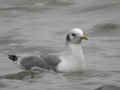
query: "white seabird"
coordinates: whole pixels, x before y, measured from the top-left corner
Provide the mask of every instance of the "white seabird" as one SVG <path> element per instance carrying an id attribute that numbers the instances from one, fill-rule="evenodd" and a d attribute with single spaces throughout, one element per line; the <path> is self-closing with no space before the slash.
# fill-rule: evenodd
<path id="1" fill-rule="evenodd" d="M 8 58 L 14 62 L 18 62 L 16 63 L 20 65 L 20 66 L 26 70 L 30 70 L 34 67 L 38 67 L 50 70 L 53 70 L 59 72 L 80 72 L 86 70 L 87 66 L 85 61 L 83 51 L 81 45 L 82 40 L 88 40 L 87 36 L 85 36 L 85 33 L 79 28 L 75 28 L 73 29 L 69 32 L 68 33 L 66 36 L 66 44 L 65 44 L 67 49 L 66 50 L 66 51 L 59 53 L 61 54 L 53 55 L 49 55 L 33 56 L 28 56 L 22 57 L 22 58 L 16 55 L 8 55 Z"/>

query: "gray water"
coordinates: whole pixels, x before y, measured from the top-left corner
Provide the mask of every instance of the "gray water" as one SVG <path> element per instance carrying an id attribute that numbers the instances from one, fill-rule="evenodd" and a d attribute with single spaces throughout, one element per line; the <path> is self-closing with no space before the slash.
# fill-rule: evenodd
<path id="1" fill-rule="evenodd" d="M 120 0 L 0 0 L 0 76 L 5 77 L 0 79 L 0 90 L 120 90 L 120 31 Z M 82 45 L 85 53 L 86 61 L 88 64 L 88 71 L 81 73 L 56 73 L 48 71 L 49 72 L 44 72 L 37 74 L 34 78 L 24 77 L 19 78 L 19 75 L 22 69 L 17 68 L 13 63 L 8 60 L 7 55 L 12 53 L 21 54 L 38 54 L 55 53 L 63 50 L 65 40 L 64 39 L 65 35 L 70 29 L 75 27 L 79 27 L 83 29 L 87 34 L 89 38 L 89 41 L 84 41 Z M 12 78 L 8 78 L 7 75 L 11 75 Z"/>

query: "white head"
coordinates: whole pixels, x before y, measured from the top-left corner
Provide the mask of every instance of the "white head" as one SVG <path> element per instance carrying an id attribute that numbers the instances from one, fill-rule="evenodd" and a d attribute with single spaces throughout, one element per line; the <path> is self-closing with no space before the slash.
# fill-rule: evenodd
<path id="1" fill-rule="evenodd" d="M 88 37 L 84 35 L 86 34 L 81 30 L 83 29 L 78 28 L 74 28 L 67 34 L 66 39 L 66 43 L 68 44 L 72 43 L 73 44 L 80 44 L 82 40 L 88 40 Z"/>

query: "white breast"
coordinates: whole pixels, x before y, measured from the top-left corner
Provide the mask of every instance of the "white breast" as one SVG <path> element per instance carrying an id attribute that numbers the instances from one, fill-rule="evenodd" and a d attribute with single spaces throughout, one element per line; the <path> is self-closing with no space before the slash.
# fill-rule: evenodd
<path id="1" fill-rule="evenodd" d="M 80 46 L 76 48 L 76 47 L 75 45 L 75 49 L 73 45 L 72 47 L 71 51 L 72 49 L 71 54 L 69 52 L 69 55 L 65 55 L 58 57 L 61 59 L 61 63 L 59 64 L 57 68 L 59 70 L 57 71 L 64 72 L 80 72 L 86 70 L 86 63 L 84 59 L 84 54 L 83 56 L 82 48 Z"/>
<path id="2" fill-rule="evenodd" d="M 61 57 L 62 61 L 58 66 L 58 68 L 57 66 L 58 71 L 63 72 L 73 72 L 84 71 L 86 68 L 85 64 L 82 63 L 74 60 L 74 58 L 70 57 L 67 58 Z"/>

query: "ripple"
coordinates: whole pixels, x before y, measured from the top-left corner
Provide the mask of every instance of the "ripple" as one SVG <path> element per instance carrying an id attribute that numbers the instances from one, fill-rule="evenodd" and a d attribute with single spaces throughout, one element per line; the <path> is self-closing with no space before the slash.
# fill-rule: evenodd
<path id="1" fill-rule="evenodd" d="M 109 37 L 113 37 L 116 36 L 114 37 L 118 36 L 119 37 L 120 32 L 119 28 L 120 30 L 120 25 L 119 24 L 111 23 L 104 23 L 100 24 L 96 24 L 91 30 L 95 30 L 89 34 L 92 36 L 99 37 L 107 37 L 105 36 Z"/>
<path id="2" fill-rule="evenodd" d="M 0 79 L 5 79 L 18 80 L 30 79 L 35 78 L 39 73 L 39 76 L 42 71 L 43 73 L 43 70 L 40 71 L 39 69 L 39 72 L 34 71 L 36 72 L 33 71 L 29 72 L 25 71 L 17 72 L 19 73 L 8 74 L 1 76 L 0 75 Z"/>
<path id="3" fill-rule="evenodd" d="M 94 90 L 120 90 L 120 87 L 113 85 L 104 85 L 102 86 L 101 86 Z"/>
<path id="4" fill-rule="evenodd" d="M 26 0 L 22 1 L 24 0 L 18 1 L 18 2 L 13 0 L 14 5 L 13 3 L 12 5 L 12 3 L 8 5 L 6 4 L 2 5 L 2 7 L 0 7 L 0 11 L 26 11 L 30 12 L 33 11 L 31 12 L 40 11 L 41 9 L 44 10 L 48 9 L 54 6 L 65 6 L 65 7 L 69 5 L 72 5 L 74 3 L 72 1 L 68 0 Z"/>
<path id="5" fill-rule="evenodd" d="M 106 32 L 107 31 L 113 30 L 114 28 L 114 30 L 119 28 L 119 25 L 118 24 L 110 23 L 102 23 L 104 24 L 100 24 L 93 26 L 98 29 Z"/>

